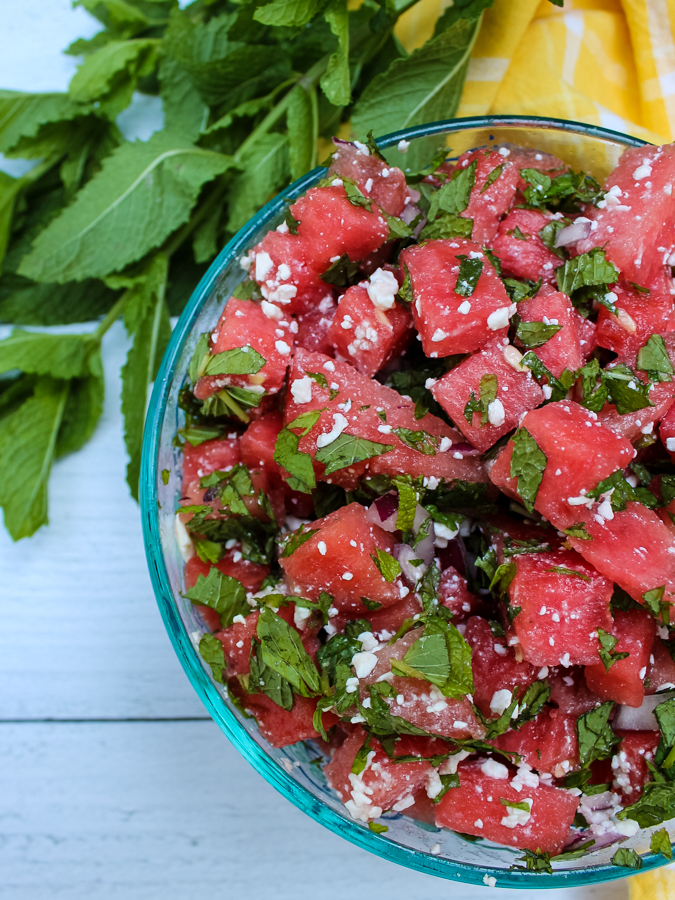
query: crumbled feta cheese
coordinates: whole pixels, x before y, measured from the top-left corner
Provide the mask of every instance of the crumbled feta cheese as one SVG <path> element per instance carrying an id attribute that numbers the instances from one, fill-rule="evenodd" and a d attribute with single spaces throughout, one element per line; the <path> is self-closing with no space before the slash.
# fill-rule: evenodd
<path id="1" fill-rule="evenodd" d="M 488 887 L 492 888 L 496 887 L 496 877 L 485 874 L 483 878 L 483 883 Z"/>
<path id="2" fill-rule="evenodd" d="M 262 300 L 261 304 L 261 308 L 265 316 L 270 319 L 280 320 L 283 316 L 281 309 L 272 303 L 271 303 L 266 300 Z"/>
<path id="3" fill-rule="evenodd" d="M 488 420 L 491 425 L 498 427 L 504 424 L 505 420 L 505 411 L 502 402 L 497 398 L 489 403 L 488 408 Z"/>
<path id="4" fill-rule="evenodd" d="M 358 635 L 357 639 L 361 644 L 362 650 L 365 651 L 372 652 L 380 647 L 379 643 L 371 631 L 364 631 Z"/>
<path id="5" fill-rule="evenodd" d="M 508 778 L 509 774 L 508 768 L 490 757 L 481 764 L 481 771 L 488 777 L 495 779 L 503 780 Z"/>
<path id="6" fill-rule="evenodd" d="M 439 522 L 433 522 L 434 534 L 438 537 L 448 540 L 450 540 L 457 536 L 460 528 L 452 529 Z"/>
<path id="7" fill-rule="evenodd" d="M 450 438 L 444 436 L 441 439 L 439 447 L 439 452 L 446 452 L 452 447 L 452 442 Z"/>
<path id="8" fill-rule="evenodd" d="M 512 700 L 512 692 L 507 689 L 502 689 L 495 691 L 490 702 L 490 710 L 496 715 L 500 716 L 509 706 Z"/>
<path id="9" fill-rule="evenodd" d="M 297 628 L 302 630 L 304 628 L 306 621 L 312 614 L 312 609 L 301 607 L 296 605 L 294 611 L 294 623 Z"/>
<path id="10" fill-rule="evenodd" d="M 439 328 L 437 328 L 433 334 L 431 338 L 432 342 L 439 342 L 447 338 L 449 335 L 448 333 Z"/>
<path id="11" fill-rule="evenodd" d="M 370 151 L 367 145 L 359 141 L 354 141 L 354 146 L 357 148 L 358 154 L 365 156 L 370 156 Z"/>
<path id="12" fill-rule="evenodd" d="M 352 666 L 354 667 L 356 675 L 359 679 L 368 677 L 376 666 L 379 658 L 373 653 L 369 651 L 362 651 L 355 654 L 352 659 Z"/>
<path id="13" fill-rule="evenodd" d="M 264 281 L 274 268 L 274 264 L 271 258 L 267 252 L 261 251 L 256 254 L 255 259 L 255 281 L 260 282 Z"/>
<path id="14" fill-rule="evenodd" d="M 291 383 L 291 388 L 290 388 L 293 399 L 297 404 L 303 404 L 311 402 L 312 398 L 312 379 L 306 375 L 304 377 L 296 379 Z"/>
<path id="15" fill-rule="evenodd" d="M 397 145 L 398 151 L 404 154 L 408 151 L 411 142 L 404 140 L 400 140 Z"/>
<path id="16" fill-rule="evenodd" d="M 471 304 L 468 300 L 464 300 L 458 307 L 457 312 L 463 315 L 467 315 L 471 309 Z"/>
<path id="17" fill-rule="evenodd" d="M 490 314 L 487 319 L 488 328 L 493 331 L 508 327 L 510 317 L 515 311 L 515 303 L 510 307 L 501 307 Z M 513 313 L 511 310 L 513 306 Z"/>
<path id="18" fill-rule="evenodd" d="M 278 353 L 282 355 L 289 355 L 291 351 L 290 346 L 285 341 L 281 340 L 277 340 L 275 343 L 275 347 Z"/>
<path id="19" fill-rule="evenodd" d="M 394 306 L 395 302 L 395 298 L 399 288 L 398 282 L 392 272 L 378 268 L 370 277 L 366 290 L 371 301 L 377 309 L 388 310 Z"/>
<path id="20" fill-rule="evenodd" d="M 527 811 L 508 806 L 504 807 L 508 810 L 508 815 L 501 819 L 501 824 L 506 827 L 513 828 L 526 825 L 531 817 L 532 798 L 524 798 L 518 802 L 529 803 L 529 808 Z"/>
<path id="21" fill-rule="evenodd" d="M 317 544 L 317 548 L 319 552 L 322 556 L 325 556 L 327 551 L 326 543 L 324 541 L 320 540 Z"/>
<path id="22" fill-rule="evenodd" d="M 358 690 L 359 686 L 359 678 L 351 676 L 347 679 L 345 683 L 345 693 L 354 693 Z"/>
<path id="23" fill-rule="evenodd" d="M 317 439 L 317 448 L 322 448 L 329 445 L 336 440 L 348 425 L 348 421 L 346 417 L 340 413 L 333 414 L 333 427 L 329 432 L 321 434 Z"/>
<path id="24" fill-rule="evenodd" d="M 649 177 L 652 173 L 652 169 L 650 164 L 648 160 L 644 160 L 642 165 L 636 168 L 633 173 L 633 178 L 637 181 Z"/>
<path id="25" fill-rule="evenodd" d="M 342 574 L 342 579 L 346 581 L 350 581 L 354 578 L 353 573 L 349 572 L 346 572 Z"/>

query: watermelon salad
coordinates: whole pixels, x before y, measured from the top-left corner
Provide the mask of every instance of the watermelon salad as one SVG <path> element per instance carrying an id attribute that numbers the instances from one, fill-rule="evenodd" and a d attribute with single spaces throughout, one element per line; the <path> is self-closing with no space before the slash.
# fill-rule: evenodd
<path id="1" fill-rule="evenodd" d="M 513 146 L 471 151 L 450 162 L 444 154 L 416 173 L 390 166 L 371 137 L 367 143 L 339 141 L 324 179 L 286 210 L 285 219 L 239 261 L 246 274 L 212 331 L 199 338 L 179 400 L 186 419 L 175 440 L 182 449 L 182 499 L 175 526 L 185 562 L 185 594 L 200 613 L 204 629 L 193 637 L 214 678 L 274 748 L 309 740 L 330 784 L 352 817 L 379 834 L 396 814 L 525 852 L 517 867 L 550 873 L 551 863 L 601 849 L 675 817 L 675 467 L 675 287 L 675 146 L 628 148 L 603 185 L 551 155 Z M 635 851 L 622 848 L 613 860 L 638 866 Z"/>

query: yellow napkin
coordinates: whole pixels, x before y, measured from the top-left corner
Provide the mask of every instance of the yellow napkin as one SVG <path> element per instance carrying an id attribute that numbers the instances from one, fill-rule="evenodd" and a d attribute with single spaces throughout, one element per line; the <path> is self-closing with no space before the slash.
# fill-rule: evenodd
<path id="1" fill-rule="evenodd" d="M 565 0 L 564 8 L 558 8 L 546 0 L 495 0 L 493 8 L 487 11 L 471 59 L 458 116 L 497 114 L 541 115 L 583 121 L 621 131 L 655 143 L 675 141 L 675 0 Z M 448 0 L 422 0 L 403 16 L 397 26 L 397 35 L 409 52 L 431 37 L 437 16 L 449 5 Z M 629 881 L 631 900 L 675 900 L 675 867 L 633 876 Z"/>

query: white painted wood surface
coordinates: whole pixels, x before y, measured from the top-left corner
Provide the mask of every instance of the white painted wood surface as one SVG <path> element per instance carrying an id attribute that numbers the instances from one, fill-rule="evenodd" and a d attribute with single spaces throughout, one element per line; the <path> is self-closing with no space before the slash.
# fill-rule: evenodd
<path id="1" fill-rule="evenodd" d="M 328 892 L 335 897 L 366 896 L 375 900 L 428 900 L 431 896 L 468 900 L 490 896 L 488 889 L 445 883 L 377 859 L 324 830 L 281 798 L 237 753 L 204 713 L 173 653 L 156 608 L 145 566 L 138 511 L 126 490 L 117 375 L 128 345 L 120 324 L 106 336 L 104 350 L 108 390 L 104 415 L 94 438 L 82 452 L 55 464 L 50 493 L 50 526 L 15 546 L 0 528 L 0 894 L 4 900 L 108 900 L 180 900 L 205 896 L 269 900 L 311 900 Z M 0 88 L 36 90 L 64 89 L 75 64 L 58 51 L 79 35 L 95 33 L 96 27 L 81 9 L 71 10 L 69 0 L 0 0 Z M 551 892 L 551 900 L 626 900 L 624 884 Z M 500 896 L 522 900 L 531 893 L 508 890 Z"/>

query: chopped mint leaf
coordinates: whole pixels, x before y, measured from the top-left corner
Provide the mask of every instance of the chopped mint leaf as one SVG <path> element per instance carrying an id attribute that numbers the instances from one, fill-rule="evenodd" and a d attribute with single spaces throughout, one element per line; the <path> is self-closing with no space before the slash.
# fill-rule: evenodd
<path id="1" fill-rule="evenodd" d="M 668 831 L 664 828 L 662 828 L 652 834 L 650 845 L 650 848 L 653 853 L 662 855 L 667 859 L 671 861 L 673 857 L 671 841 Z"/>
<path id="2" fill-rule="evenodd" d="M 646 343 L 638 352 L 636 368 L 647 373 L 650 380 L 660 382 L 672 382 L 675 371 L 667 350 L 664 338 L 658 334 L 652 334 Z"/>
<path id="3" fill-rule="evenodd" d="M 482 259 L 464 257 L 461 255 L 457 257 L 460 261 L 459 270 L 455 287 L 455 293 L 467 298 L 471 296 L 476 288 L 483 270 L 483 263 Z"/>
<path id="4" fill-rule="evenodd" d="M 583 580 L 587 582 L 591 581 L 590 577 L 576 570 L 561 566 L 551 566 L 544 571 L 571 577 L 575 577 Z"/>
<path id="5" fill-rule="evenodd" d="M 536 296 L 542 284 L 541 278 L 536 282 L 526 281 L 510 278 L 502 278 L 506 290 L 512 302 L 518 303 L 524 300 Z"/>
<path id="6" fill-rule="evenodd" d="M 467 209 L 475 180 L 477 164 L 475 159 L 468 167 L 455 170 L 447 182 L 431 194 L 429 211 L 427 217 L 430 222 L 434 221 L 441 211 L 455 216 Z"/>
<path id="7" fill-rule="evenodd" d="M 547 463 L 547 458 L 527 429 L 520 427 L 510 439 L 514 446 L 511 460 L 510 473 L 512 478 L 518 478 L 517 491 L 527 511 L 532 513 L 538 492 Z"/>
<path id="8" fill-rule="evenodd" d="M 304 437 L 309 433 L 319 420 L 322 410 L 312 410 L 301 414 L 292 421 L 286 427 L 290 429 L 301 429 L 300 437 Z"/>
<path id="9" fill-rule="evenodd" d="M 284 541 L 282 546 L 283 548 L 280 557 L 285 558 L 292 555 L 296 550 L 317 533 L 319 529 L 310 529 L 307 525 L 303 524 L 297 531 L 290 533 Z"/>
<path id="10" fill-rule="evenodd" d="M 514 229 L 507 231 L 507 235 L 512 236 L 517 240 L 526 241 L 529 239 L 529 235 L 524 234 L 517 224 Z"/>
<path id="11" fill-rule="evenodd" d="M 217 568 L 212 567 L 207 576 L 199 575 L 196 584 L 186 592 L 185 596 L 195 604 L 211 607 L 220 615 L 222 628 L 228 628 L 236 615 L 247 615 L 252 611 L 246 600 L 246 589 L 236 578 L 222 574 Z"/>
<path id="12" fill-rule="evenodd" d="M 199 337 L 188 368 L 188 376 L 193 386 L 200 376 L 204 374 L 204 370 L 207 362 L 210 356 L 209 351 L 209 333 L 204 333 Z"/>
<path id="13" fill-rule="evenodd" d="M 441 211 L 433 221 L 428 222 L 420 233 L 419 238 L 420 243 L 431 240 L 450 240 L 457 237 L 467 238 L 468 239 L 472 237 L 474 223 L 470 218 Z"/>
<path id="14" fill-rule="evenodd" d="M 386 833 L 388 830 L 388 826 L 376 823 L 371 821 L 368 825 L 369 830 L 376 834 Z"/>
<path id="15" fill-rule="evenodd" d="M 559 257 L 564 259 L 565 255 L 563 248 L 556 246 L 557 234 L 571 223 L 569 219 L 562 219 L 560 220 L 553 220 L 547 223 L 543 228 L 539 230 L 538 234 L 545 246 Z"/>
<path id="16" fill-rule="evenodd" d="M 392 671 L 399 675 L 420 678 L 442 687 L 447 681 L 451 670 L 448 646 L 444 635 L 439 633 L 425 634 L 416 640 L 408 650 L 401 661 L 391 660 Z"/>
<path id="17" fill-rule="evenodd" d="M 488 372 L 481 377 L 479 385 L 479 394 L 478 399 L 472 390 L 464 409 L 464 416 L 468 423 L 472 424 L 474 413 L 480 414 L 480 428 L 488 424 L 489 406 L 497 397 L 498 393 L 498 379 L 496 375 Z"/>
<path id="18" fill-rule="evenodd" d="M 348 288 L 359 271 L 359 262 L 352 262 L 347 254 L 344 254 L 337 260 L 321 275 L 321 279 L 328 284 L 340 288 Z"/>
<path id="19" fill-rule="evenodd" d="M 338 470 L 388 452 L 395 448 L 391 445 L 381 444 L 353 435 L 342 433 L 330 444 L 319 449 L 316 453 L 316 460 L 326 465 L 324 477 Z"/>
<path id="20" fill-rule="evenodd" d="M 613 749 L 620 740 L 614 733 L 609 723 L 609 717 L 614 707 L 614 703 L 610 701 L 604 703 L 579 717 L 576 724 L 579 748 L 579 757 L 581 766 L 585 767 L 595 760 L 604 759 L 612 755 Z"/>
<path id="21" fill-rule="evenodd" d="M 609 392 L 604 380 L 604 374 L 597 359 L 593 358 L 583 367 L 579 370 L 578 374 L 581 379 L 582 397 L 579 401 L 581 405 L 590 410 L 596 412 L 600 412 L 606 403 L 609 396 Z"/>
<path id="22" fill-rule="evenodd" d="M 595 203 L 604 196 L 604 192 L 595 178 L 582 172 L 576 173 L 570 170 L 552 178 L 537 169 L 527 168 L 521 170 L 521 175 L 528 185 L 524 192 L 525 204 L 531 208 L 560 210 L 566 212 L 580 212 L 580 204 Z"/>
<path id="23" fill-rule="evenodd" d="M 251 654 L 249 659 L 250 667 L 248 682 L 248 693 L 261 693 L 268 697 L 280 707 L 288 711 L 292 709 L 293 703 L 293 690 L 289 681 L 278 671 L 267 664 L 262 655 L 262 645 L 258 640 L 252 641 Z"/>
<path id="24" fill-rule="evenodd" d="M 411 277 L 408 268 L 404 266 L 405 277 L 401 286 L 398 291 L 397 296 L 401 301 L 408 305 L 412 303 L 414 298 Z"/>
<path id="25" fill-rule="evenodd" d="M 170 477 L 170 472 L 167 468 L 163 469 L 161 473 L 162 481 L 164 485 L 168 485 Z"/>
<path id="26" fill-rule="evenodd" d="M 665 592 L 665 585 L 659 587 L 646 592 L 642 595 L 645 607 L 650 611 L 655 618 L 660 618 L 665 626 L 670 626 L 670 618 L 671 602 L 662 600 Z"/>
<path id="27" fill-rule="evenodd" d="M 556 269 L 556 278 L 559 290 L 578 302 L 585 302 L 588 292 L 577 298 L 572 296 L 579 290 L 591 288 L 602 288 L 602 291 L 595 290 L 591 293 L 597 297 L 606 293 L 606 287 L 617 282 L 619 278 L 619 273 L 615 266 L 606 258 L 605 251 L 599 247 L 588 252 L 572 258 Z"/>
<path id="28" fill-rule="evenodd" d="M 600 645 L 599 655 L 607 673 L 614 664 L 620 660 L 628 657 L 630 653 L 626 652 L 621 653 L 614 650 L 619 639 L 598 627 L 597 631 L 598 635 L 598 641 Z"/>
<path id="29" fill-rule="evenodd" d="M 371 558 L 387 582 L 393 583 L 401 573 L 401 569 L 397 560 L 387 552 L 375 547 L 375 555 L 371 555 Z"/>
<path id="30" fill-rule="evenodd" d="M 254 349 L 249 344 L 243 347 L 235 348 L 210 356 L 203 368 L 203 375 L 231 375 L 256 374 L 266 365 L 266 360 Z"/>
<path id="31" fill-rule="evenodd" d="M 372 210 L 372 201 L 364 195 L 354 180 L 345 176 L 340 176 L 349 202 L 353 205 L 367 209 L 370 213 Z"/>
<path id="32" fill-rule="evenodd" d="M 540 321 L 529 322 L 521 321 L 518 324 L 516 333 L 519 340 L 523 346 L 529 349 L 540 347 L 553 337 L 557 332 L 561 330 L 562 326 L 558 324 L 546 324 Z"/>
<path id="33" fill-rule="evenodd" d="M 351 767 L 351 773 L 357 775 L 364 771 L 367 763 L 367 759 L 371 746 L 372 735 L 367 732 L 364 742 L 357 752 Z"/>
<path id="34" fill-rule="evenodd" d="M 631 368 L 623 363 L 604 370 L 604 380 L 608 390 L 611 402 L 615 404 L 618 414 L 623 415 L 654 405 L 649 398 L 649 383 L 645 384 L 636 376 Z"/>
<path id="35" fill-rule="evenodd" d="M 641 869 L 643 864 L 641 857 L 637 854 L 635 850 L 628 848 L 619 848 L 612 857 L 611 860 L 612 865 L 630 868 L 630 869 L 637 870 Z"/>
<path id="36" fill-rule="evenodd" d="M 208 633 L 201 638 L 199 645 L 199 653 L 206 663 L 210 666 L 214 680 L 223 685 L 222 672 L 226 665 L 222 643 L 212 635 Z"/>
<path id="37" fill-rule="evenodd" d="M 417 507 L 423 490 L 421 487 L 421 481 L 414 480 L 408 476 L 399 476 L 392 480 L 398 492 L 398 509 L 396 527 L 403 532 L 408 532 L 413 528 Z"/>
<path id="38" fill-rule="evenodd" d="M 310 493 L 316 488 L 316 483 L 311 455 L 298 450 L 299 437 L 284 427 L 277 436 L 273 457 L 274 461 L 289 473 L 289 477 L 285 479 L 291 489 L 305 493 Z"/>
<path id="39" fill-rule="evenodd" d="M 305 650 L 298 632 L 283 619 L 269 608 L 265 608 L 260 613 L 257 625 L 257 636 L 261 643 L 261 658 L 272 670 L 277 672 L 291 684 L 295 692 L 307 697 L 316 695 L 321 692 L 319 675 L 311 658 Z"/>
<path id="40" fill-rule="evenodd" d="M 298 236 L 298 226 L 302 223 L 295 218 L 288 207 L 285 212 L 285 218 L 284 220 L 288 228 L 289 233 L 294 236 Z"/>
<path id="41" fill-rule="evenodd" d="M 407 428 L 399 427 L 393 429 L 392 433 L 396 435 L 405 445 L 425 455 L 434 456 L 439 445 L 439 441 L 438 437 L 422 430 L 416 431 Z"/>
<path id="42" fill-rule="evenodd" d="M 625 808 L 617 814 L 617 818 L 622 819 L 629 818 L 637 822 L 642 829 L 670 820 L 675 817 L 675 783 L 671 782 L 652 781 L 645 784 L 642 795 L 636 802 Z"/>
<path id="43" fill-rule="evenodd" d="M 493 169 L 489 174 L 480 192 L 481 194 L 488 190 L 495 181 L 500 177 L 503 172 L 504 168 L 504 164 L 500 164 Z"/>

